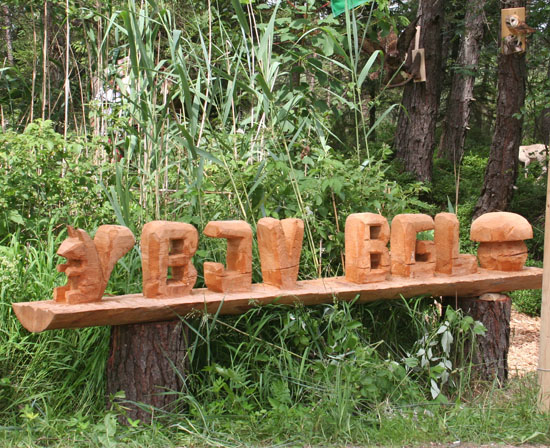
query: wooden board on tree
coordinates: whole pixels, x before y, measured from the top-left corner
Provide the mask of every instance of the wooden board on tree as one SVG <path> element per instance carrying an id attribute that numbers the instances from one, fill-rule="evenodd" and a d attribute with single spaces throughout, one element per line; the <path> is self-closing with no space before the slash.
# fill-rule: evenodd
<path id="1" fill-rule="evenodd" d="M 490 292 L 499 292 L 523 289 L 539 289 L 542 285 L 542 268 L 527 267 L 515 272 L 495 271 L 480 269 L 477 273 L 457 276 L 441 276 L 413 278 L 395 277 L 387 281 L 363 284 L 349 282 L 343 277 L 298 281 L 294 287 L 284 290 L 265 284 L 253 284 L 250 291 L 221 293 L 205 289 L 193 289 L 190 294 L 179 297 L 156 299 L 146 298 L 141 294 L 105 297 L 99 302 L 70 304 L 48 301 L 13 303 L 13 309 L 24 327 L 33 332 L 56 329 L 137 323 L 179 319 L 192 313 L 204 311 L 223 314 L 240 314 L 254 306 L 275 303 L 312 305 L 331 302 L 334 298 L 350 301 L 357 297 L 360 303 L 383 299 L 408 298 L 421 295 L 442 296 L 478 296 Z"/>

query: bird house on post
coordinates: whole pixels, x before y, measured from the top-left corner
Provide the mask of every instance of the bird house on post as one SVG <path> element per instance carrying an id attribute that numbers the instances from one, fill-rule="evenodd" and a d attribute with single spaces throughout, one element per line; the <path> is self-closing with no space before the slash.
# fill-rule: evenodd
<path id="1" fill-rule="evenodd" d="M 525 21 L 526 12 L 524 7 L 520 7 L 518 8 L 507 8 L 501 10 L 501 28 L 502 50 L 503 54 L 507 55 L 525 52 L 526 48 L 526 35 L 532 33 L 536 30 L 527 25 Z"/>

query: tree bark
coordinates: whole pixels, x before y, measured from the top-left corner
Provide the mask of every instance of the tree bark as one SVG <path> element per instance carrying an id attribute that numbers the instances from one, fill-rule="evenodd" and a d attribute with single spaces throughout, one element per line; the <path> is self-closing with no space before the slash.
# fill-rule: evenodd
<path id="1" fill-rule="evenodd" d="M 444 0 L 421 0 L 417 14 L 420 18 L 419 23 L 421 27 L 420 47 L 425 49 L 426 82 L 415 83 L 411 81 L 405 87 L 402 100 L 403 108 L 400 112 L 399 116 L 394 145 L 396 157 L 402 160 L 406 170 L 412 173 L 420 180 L 430 181 L 432 177 L 432 159 L 435 146 L 435 132 L 441 89 L 441 59 L 442 45 L 441 28 L 442 30 Z M 408 57 L 412 57 L 410 51 Z"/>
<path id="2" fill-rule="evenodd" d="M 51 21 L 49 11 L 49 1 L 47 0 L 44 2 L 43 17 L 43 37 L 42 60 L 42 120 L 46 119 L 46 109 L 49 104 L 49 101 L 47 93 L 48 79 L 48 59 L 49 37 L 49 30 Z M 49 117 L 49 111 L 48 113 L 48 119 Z"/>
<path id="3" fill-rule="evenodd" d="M 500 210 L 506 210 L 512 197 L 514 185 L 518 169 L 518 153 L 522 135 L 523 118 L 521 114 L 521 108 L 524 104 L 526 89 L 526 72 L 525 53 L 517 53 L 505 56 L 501 51 L 499 55 L 498 72 L 498 92 L 496 122 L 481 195 L 474 210 L 474 218 L 488 212 Z M 525 7 L 525 0 L 512 0 L 505 3 L 505 7 Z"/>
<path id="4" fill-rule="evenodd" d="M 125 408 L 127 417 L 149 423 L 156 409 L 174 410 L 177 395 L 167 393 L 181 390 L 187 365 L 187 328 L 179 321 L 175 321 L 113 326 L 111 331 L 110 354 L 106 369 L 107 379 L 107 399 L 108 405 L 112 404 L 110 397 L 120 391 L 124 391 L 126 397 L 116 400 Z M 143 403 L 154 408 L 142 408 L 131 402 Z"/>
<path id="5" fill-rule="evenodd" d="M 475 74 L 478 64 L 483 33 L 483 26 L 484 20 L 483 11 L 486 0 L 475 0 L 466 3 L 465 34 L 462 40 L 457 63 L 458 68 L 453 74 L 447 109 L 446 119 L 441 140 L 440 155 L 459 165 L 464 153 L 464 143 L 470 115 L 470 104 L 473 100 L 473 91 L 475 79 Z"/>
<path id="6" fill-rule="evenodd" d="M 13 66 L 14 65 L 13 44 L 11 18 L 9 7 L 7 5 L 3 5 L 2 7 L 4 18 L 5 35 L 6 43 L 6 54 L 8 63 Z"/>
<path id="7" fill-rule="evenodd" d="M 474 378 L 489 381 L 497 380 L 502 386 L 508 377 L 508 368 L 507 359 L 509 347 L 511 307 L 511 298 L 505 295 L 493 293 L 489 293 L 481 296 L 468 298 L 464 297 L 444 297 L 443 306 L 450 306 L 456 309 L 461 309 L 465 314 L 482 323 L 487 330 L 485 335 L 477 336 L 473 350 L 471 344 L 466 344 L 465 351 L 465 358 L 472 361 L 472 373 Z"/>

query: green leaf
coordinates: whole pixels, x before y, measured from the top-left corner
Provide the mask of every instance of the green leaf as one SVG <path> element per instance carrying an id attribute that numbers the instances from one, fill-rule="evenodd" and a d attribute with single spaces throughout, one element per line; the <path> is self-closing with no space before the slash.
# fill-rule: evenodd
<path id="1" fill-rule="evenodd" d="M 8 215 L 8 219 L 13 222 L 20 225 L 24 225 L 24 220 L 17 210 L 13 210 L 13 209 L 9 211 Z"/>
<path id="2" fill-rule="evenodd" d="M 381 54 L 380 50 L 376 50 L 376 51 L 372 53 L 372 54 L 365 64 L 358 77 L 357 82 L 357 88 L 360 89 L 370 70 L 377 58 Z"/>

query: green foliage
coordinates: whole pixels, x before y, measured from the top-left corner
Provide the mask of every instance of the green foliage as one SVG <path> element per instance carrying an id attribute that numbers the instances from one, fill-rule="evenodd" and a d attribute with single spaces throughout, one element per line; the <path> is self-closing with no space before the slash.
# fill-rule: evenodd
<path id="1" fill-rule="evenodd" d="M 542 297 L 541 290 L 519 290 L 510 292 L 510 294 L 514 308 L 520 312 L 532 316 L 540 316 L 541 311 Z M 543 262 L 530 259 L 526 263 L 527 266 L 533 266 L 542 268 Z"/>
<path id="2" fill-rule="evenodd" d="M 436 161 L 432 186 L 419 183 L 390 161 L 393 126 L 386 121 L 395 113 L 399 94 L 384 91 L 369 75 L 383 63 L 379 53 L 364 57 L 361 41 L 408 19 L 390 15 L 389 2 L 374 2 L 339 19 L 323 14 L 315 1 L 202 3 L 125 0 L 104 2 L 70 2 L 70 16 L 83 26 L 73 31 L 71 72 L 88 76 L 69 83 L 75 120 L 89 124 L 95 136 L 61 135 L 52 121 L 35 121 L 22 132 L 0 132 L 0 422 L 0 445 L 117 446 L 331 444 L 402 444 L 461 440 L 549 443 L 546 417 L 530 413 L 536 402 L 536 388 L 526 380 L 512 398 L 495 390 L 475 401 L 470 394 L 464 346 L 483 330 L 477 322 L 447 308 L 443 317 L 432 299 L 386 302 L 364 305 L 339 302 L 310 308 L 273 306 L 254 309 L 239 317 L 195 316 L 185 320 L 193 339 L 189 349 L 190 371 L 178 396 L 183 412 L 171 415 L 156 409 L 153 425 L 132 421 L 124 428 L 117 420 L 124 417 L 124 407 L 104 411 L 104 374 L 109 330 L 96 328 L 28 335 L 13 316 L 11 302 L 46 299 L 65 277 L 55 272 L 55 251 L 62 240 L 65 220 L 92 232 L 101 224 L 117 221 L 130 227 L 138 237 L 144 221 L 162 219 L 191 222 L 201 231 L 209 220 L 245 219 L 253 226 L 262 216 L 303 218 L 307 229 L 300 267 L 300 278 L 342 275 L 345 218 L 352 212 L 379 212 L 390 220 L 398 213 L 456 210 L 461 224 L 462 252 L 476 250 L 468 235 L 472 210 L 478 197 L 489 148 L 488 132 L 477 125 L 469 135 L 467 152 L 459 174 L 444 161 Z M 26 45 L 16 48 L 16 67 L 0 69 L 0 100 L 12 129 L 46 98 L 32 98 L 29 66 L 21 68 L 21 61 L 37 60 L 28 37 Z M 542 217 L 544 189 L 534 169 L 527 179 L 520 177 L 512 208 L 535 223 L 535 237 L 529 251 L 539 257 L 542 251 Z M 141 289 L 140 255 L 136 248 L 119 262 L 108 285 L 107 294 L 135 293 Z M 496 89 L 486 79 L 476 85 L 475 119 L 491 116 Z M 194 262 L 200 270 L 204 260 L 224 261 L 224 242 L 202 237 Z M 121 98 L 107 107 L 80 85 L 89 85 L 93 76 L 106 89 L 114 86 Z M 538 69 L 526 117 L 544 107 L 545 80 Z M 536 294 L 518 292 L 513 299 L 516 307 L 536 307 Z M 484 57 L 481 74 L 491 79 L 495 53 Z M 53 21 L 64 16 L 64 4 L 50 1 Z M 34 96 L 41 82 L 56 80 L 37 75 Z M 22 37 L 32 35 L 30 25 L 20 26 Z M 60 95 L 60 83 L 52 82 L 51 95 Z M 52 56 L 52 74 L 63 64 Z M 378 110 L 372 124 L 366 118 L 375 106 Z M 253 280 L 261 280 L 258 265 Z M 396 10 L 410 12 L 406 3 Z M 62 108 L 50 112 L 61 117 Z"/>
<path id="3" fill-rule="evenodd" d="M 438 323 L 436 307 L 410 306 L 396 303 L 389 320 L 403 319 L 425 332 L 415 345 L 414 355 L 407 355 L 400 350 L 389 352 L 379 333 L 371 324 L 376 307 L 339 302 L 315 307 L 291 307 L 269 306 L 253 309 L 238 318 L 223 318 L 204 315 L 193 323 L 187 320 L 194 342 L 190 349 L 192 374 L 187 376 L 185 389 L 180 395 L 182 404 L 186 404 L 195 432 L 198 424 L 202 433 L 237 438 L 243 430 L 254 444 L 268 437 L 273 441 L 291 440 L 297 443 L 308 440 L 312 443 L 324 441 L 337 442 L 356 440 L 377 427 L 376 415 L 380 412 L 394 412 L 403 405 L 410 407 L 441 396 L 429 392 L 436 380 L 440 384 L 446 383 L 450 394 L 465 386 L 453 380 L 462 370 L 455 365 L 452 355 L 473 332 L 479 332 L 479 325 L 449 310 L 443 323 Z M 396 336 L 399 342 L 406 342 L 407 333 Z M 426 347 L 430 355 L 421 352 L 421 347 Z M 252 434 L 246 430 L 255 427 Z M 168 415 L 168 419 L 179 417 Z"/>
<path id="4" fill-rule="evenodd" d="M 515 309 L 520 312 L 526 314 L 530 316 L 540 316 L 542 298 L 540 290 L 522 290 L 518 291 L 514 291 L 510 293 Z"/>
<path id="5" fill-rule="evenodd" d="M 69 414 L 77 409 L 92 413 L 103 406 L 101 397 L 104 378 L 104 367 L 108 346 L 108 329 L 86 329 L 50 332 L 41 334 L 31 334 L 20 326 L 11 307 L 12 302 L 47 299 L 51 296 L 53 288 L 59 284 L 62 276 L 55 270 L 56 260 L 55 252 L 62 238 L 55 238 L 50 230 L 44 241 L 33 239 L 23 245 L 15 234 L 5 246 L 0 246 L 0 265 L 4 282 L 0 283 L 0 388 L 0 414 L 3 420 L 10 416 L 15 418 L 14 423 L 18 422 L 18 410 L 29 406 L 33 413 Z"/>
<path id="6" fill-rule="evenodd" d="M 11 131 L 0 133 L 0 217 L 0 239 L 17 229 L 32 229 L 47 228 L 49 222 L 68 219 L 78 222 L 81 216 L 105 217 L 105 212 L 101 209 L 100 192 L 97 182 L 100 169 L 84 156 L 89 145 L 78 137 L 65 142 L 62 136 L 55 132 L 52 121 L 38 121 L 29 125 L 21 135 Z"/>

